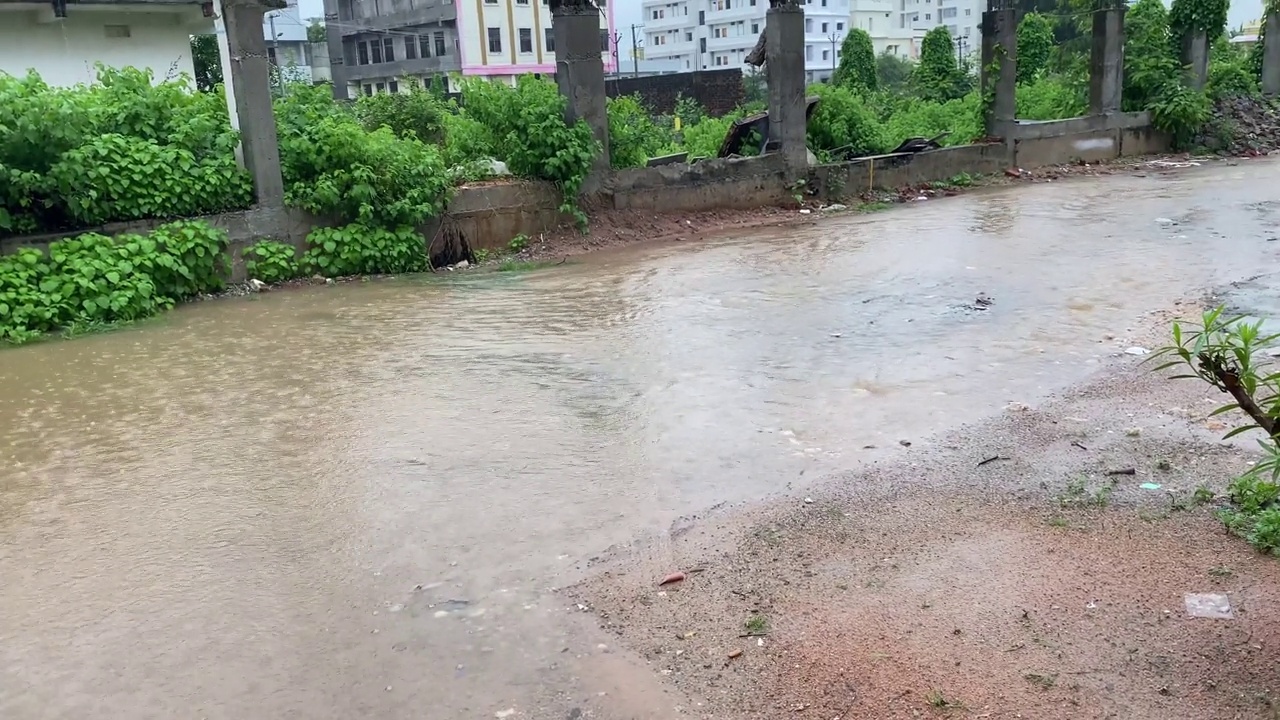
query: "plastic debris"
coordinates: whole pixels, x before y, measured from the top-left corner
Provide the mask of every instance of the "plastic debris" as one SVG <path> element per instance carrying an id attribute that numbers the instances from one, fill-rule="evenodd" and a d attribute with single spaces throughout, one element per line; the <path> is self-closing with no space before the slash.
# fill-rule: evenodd
<path id="1" fill-rule="evenodd" d="M 1145 482 L 1141 483 L 1139 487 L 1146 490 L 1157 490 L 1161 489 L 1162 485 L 1157 483 Z"/>
<path id="2" fill-rule="evenodd" d="M 1185 593 L 1184 598 L 1184 603 L 1187 613 L 1192 617 L 1215 619 L 1234 619 L 1228 595 L 1213 593 Z"/>
<path id="3" fill-rule="evenodd" d="M 1149 354 L 1150 351 L 1148 349 L 1138 346 L 1127 348 L 1124 353 L 1131 355 L 1140 356 Z"/>
<path id="4" fill-rule="evenodd" d="M 685 573 L 681 572 L 676 572 L 668 575 L 660 581 L 659 586 L 661 586 L 684 581 L 687 577 Z"/>

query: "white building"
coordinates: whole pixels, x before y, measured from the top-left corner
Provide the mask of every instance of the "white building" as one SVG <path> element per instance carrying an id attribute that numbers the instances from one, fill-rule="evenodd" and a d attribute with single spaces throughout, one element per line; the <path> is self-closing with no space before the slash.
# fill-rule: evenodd
<path id="1" fill-rule="evenodd" d="M 741 66 L 763 30 L 768 0 L 643 0 L 645 59 L 675 60 L 687 71 Z M 905 58 L 917 58 L 922 33 L 910 25 L 900 25 L 901 12 L 895 12 L 895 4 L 903 4 L 908 0 L 805 0 L 805 65 L 807 82 L 828 80 L 839 62 L 841 44 L 850 27 L 861 27 L 871 35 L 876 52 L 890 52 Z"/>
<path id="2" fill-rule="evenodd" d="M 327 46 L 323 43 L 310 43 L 308 37 L 308 22 L 302 18 L 296 0 L 287 0 L 288 5 L 285 9 L 267 11 L 264 15 L 263 30 L 269 57 L 280 68 L 281 76 L 287 82 L 326 82 L 330 76 Z"/>
<path id="3" fill-rule="evenodd" d="M 985 6 L 983 0 L 892 0 L 897 6 L 896 13 L 899 29 L 912 28 L 924 32 L 940 26 L 945 27 L 953 38 L 958 54 L 965 56 L 974 55 L 980 51 L 981 39 L 981 14 Z"/>
<path id="4" fill-rule="evenodd" d="M 95 62 L 116 68 L 128 66 L 150 69 L 156 81 L 175 78 L 183 73 L 194 77 L 190 35 L 213 32 L 214 20 L 207 16 L 202 3 L 182 0 L 84 3 L 0 1 L 0 71 L 22 76 L 34 68 L 49 85 L 64 86 L 93 82 L 96 78 Z"/>
<path id="5" fill-rule="evenodd" d="M 475 75 L 513 83 L 517 76 L 530 73 L 554 74 L 555 70 L 555 46 L 551 13 L 547 0 L 477 0 L 473 2 L 457 2 L 457 20 L 461 70 L 463 76 Z M 615 34 L 613 2 L 600 2 L 599 34 L 601 51 L 606 73 L 616 72 L 618 64 L 618 38 Z"/>

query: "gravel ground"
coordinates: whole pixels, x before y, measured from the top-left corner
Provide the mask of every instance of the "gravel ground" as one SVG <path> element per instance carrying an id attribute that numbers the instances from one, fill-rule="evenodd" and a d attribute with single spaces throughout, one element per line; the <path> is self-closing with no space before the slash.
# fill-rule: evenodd
<path id="1" fill-rule="evenodd" d="M 1193 494 L 1201 486 L 1218 492 L 1253 460 L 1249 439 L 1220 442 L 1223 425 L 1204 416 L 1223 401 L 1198 383 L 1154 377 L 1136 356 L 1120 355 L 1090 383 L 1034 409 L 1014 405 L 996 420 L 900 447 L 897 459 L 821 482 L 804 497 L 784 497 L 687 525 L 669 542 L 608 559 L 603 572 L 566 592 L 686 697 L 681 712 L 706 718 L 1152 718 L 1274 718 L 1280 678 L 1280 565 L 1226 534 L 1211 513 L 1220 500 L 1197 504 Z M 1226 593 L 1234 619 L 1191 618 L 1184 607 L 1184 593 Z M 1159 313 L 1150 324 L 1149 347 L 1158 343 L 1172 313 Z M 658 581 L 675 570 L 690 571 L 686 580 L 660 587 Z"/>

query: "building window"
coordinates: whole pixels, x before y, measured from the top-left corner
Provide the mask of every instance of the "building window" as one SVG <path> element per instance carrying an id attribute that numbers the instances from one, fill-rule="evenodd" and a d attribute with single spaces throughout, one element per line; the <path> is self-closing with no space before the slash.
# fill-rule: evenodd
<path id="1" fill-rule="evenodd" d="M 418 42 L 421 58 L 429 58 L 431 55 L 431 50 L 430 35 L 423 35 L 418 37 Z"/>
<path id="2" fill-rule="evenodd" d="M 518 31 L 519 45 L 519 52 L 524 53 L 532 53 L 533 51 L 532 30 L 528 28 L 520 28 Z"/>
<path id="3" fill-rule="evenodd" d="M 928 20 L 932 19 L 931 18 L 931 13 L 926 13 L 925 15 L 925 19 Z"/>
<path id="4" fill-rule="evenodd" d="M 805 33 L 814 33 L 814 21 L 810 19 L 805 19 Z"/>
<path id="5" fill-rule="evenodd" d="M 685 33 L 685 41 L 688 42 L 692 42 L 693 38 L 693 32 L 689 31 Z"/>
<path id="6" fill-rule="evenodd" d="M 705 11 L 700 10 L 698 14 L 698 23 L 700 26 L 705 24 Z"/>
<path id="7" fill-rule="evenodd" d="M 437 57 L 444 57 L 447 53 L 443 31 L 438 31 L 434 33 L 435 53 Z"/>
<path id="8" fill-rule="evenodd" d="M 360 42 L 355 46 L 357 47 L 358 63 L 360 65 L 365 65 L 369 64 L 368 44 L 364 42 Z"/>
<path id="9" fill-rule="evenodd" d="M 394 80 L 388 81 L 388 89 L 390 93 L 398 93 L 399 89 L 398 82 Z"/>
<path id="10" fill-rule="evenodd" d="M 555 42 L 554 33 L 551 28 L 547 28 L 544 32 L 544 47 L 547 52 L 555 52 Z"/>
<path id="11" fill-rule="evenodd" d="M 825 60 L 829 60 L 830 58 L 830 51 L 828 50 L 823 50 L 822 53 L 822 59 Z"/>
<path id="12" fill-rule="evenodd" d="M 828 33 L 829 23 L 825 22 L 821 24 L 821 31 L 824 33 Z"/>
<path id="13" fill-rule="evenodd" d="M 524 5 L 526 6 L 530 4 L 528 0 L 516 0 L 516 4 L 519 5 Z"/>
<path id="14" fill-rule="evenodd" d="M 501 35 L 501 29 L 498 27 L 489 27 L 487 30 L 488 52 L 493 53 L 500 53 L 502 50 Z"/>
<path id="15" fill-rule="evenodd" d="M 599 31 L 600 47 L 602 52 L 610 52 L 610 39 L 608 29 L 602 29 Z"/>
<path id="16" fill-rule="evenodd" d="M 813 46 L 806 45 L 805 50 L 805 57 L 807 61 L 812 61 L 814 55 L 813 50 Z"/>
<path id="17" fill-rule="evenodd" d="M 370 48 L 371 62 L 375 64 L 383 63 L 382 52 L 382 45 L 380 41 L 374 40 L 369 43 Z"/>
<path id="18" fill-rule="evenodd" d="M 376 93 L 385 93 L 385 84 L 382 82 L 378 82 L 376 85 Z"/>
<path id="19" fill-rule="evenodd" d="M 839 31 L 843 31 L 844 27 L 844 23 L 842 22 L 837 22 L 836 25 L 836 30 Z"/>
<path id="20" fill-rule="evenodd" d="M 395 62 L 394 38 L 388 37 L 383 40 L 384 56 L 384 62 Z"/>
<path id="21" fill-rule="evenodd" d="M 965 10 L 965 14 L 966 16 L 970 16 L 971 14 L 971 10 L 970 8 L 966 8 Z"/>
<path id="22" fill-rule="evenodd" d="M 418 42 L 416 36 L 407 36 L 404 40 L 404 58 L 407 60 L 414 60 L 417 56 L 417 48 Z"/>
<path id="23" fill-rule="evenodd" d="M 373 94 L 373 88 L 371 84 L 364 84 L 362 89 L 365 96 L 369 96 Z"/>

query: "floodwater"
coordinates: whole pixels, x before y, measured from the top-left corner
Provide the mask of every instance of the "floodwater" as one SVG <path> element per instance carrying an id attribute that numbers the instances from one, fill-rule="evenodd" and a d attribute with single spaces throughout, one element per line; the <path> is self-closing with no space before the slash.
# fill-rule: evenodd
<path id="1" fill-rule="evenodd" d="M 0 718 L 305 718 L 480 718 L 671 717 L 678 702 L 591 624 L 551 590 L 592 572 L 590 560 L 616 544 L 659 543 L 712 505 L 758 500 L 877 457 L 911 452 L 903 445 L 1077 382 L 1124 345 L 1126 330 L 1188 292 L 1252 276 L 1278 258 L 1280 162 L 1250 161 L 1167 175 L 1105 177 L 938 199 L 869 216 L 836 217 L 805 228 L 758 231 L 714 241 L 627 249 L 528 274 L 473 273 L 317 288 L 188 306 L 139 329 L 0 352 Z M 975 309 L 980 293 L 995 303 Z"/>

